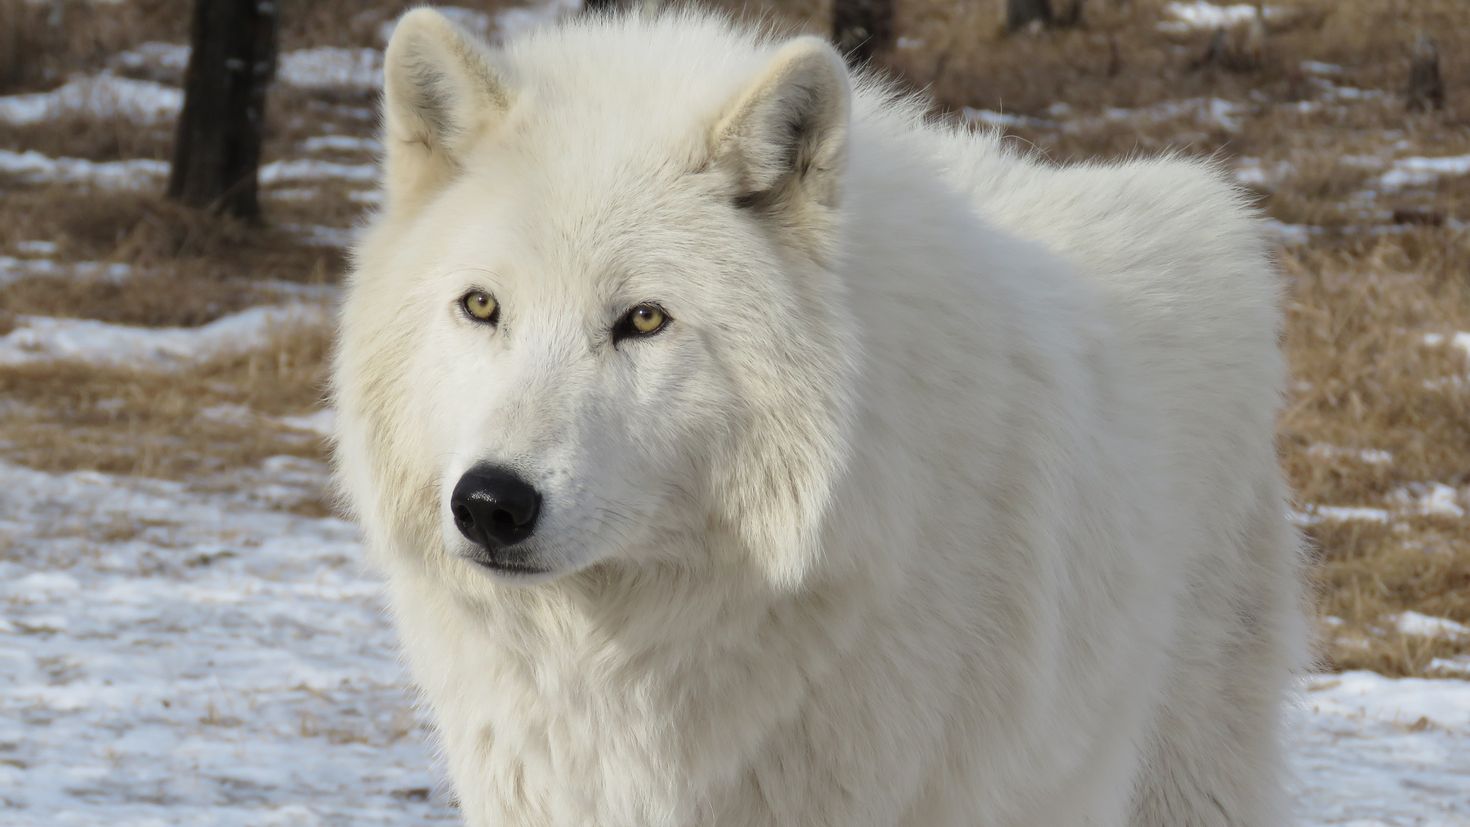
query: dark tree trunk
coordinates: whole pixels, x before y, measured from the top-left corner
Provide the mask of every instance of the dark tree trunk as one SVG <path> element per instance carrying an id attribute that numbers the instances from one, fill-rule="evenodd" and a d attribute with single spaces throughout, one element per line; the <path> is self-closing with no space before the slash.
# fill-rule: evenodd
<path id="1" fill-rule="evenodd" d="M 1440 67 L 1439 51 L 1436 43 L 1426 35 L 1419 35 L 1412 51 L 1408 89 L 1407 93 L 1408 107 L 1411 111 L 1443 110 L 1445 99 L 1445 90 Z"/>
<path id="2" fill-rule="evenodd" d="M 274 73 L 276 58 L 276 2 L 272 0 L 194 0 L 191 36 L 191 53 L 185 79 L 185 101 L 178 123 L 168 190 L 169 197 L 189 205 L 251 219 L 258 217 L 257 178 L 264 123 L 266 89 Z"/>
<path id="3" fill-rule="evenodd" d="M 1034 23 L 1046 26 L 1051 24 L 1053 19 L 1051 6 L 1049 0 L 1007 0 L 1006 13 L 1006 27 L 1008 31 L 1018 31 Z"/>
<path id="4" fill-rule="evenodd" d="M 855 65 L 868 63 L 891 50 L 894 42 L 894 11 L 893 0 L 833 0 L 833 38 L 840 51 Z"/>

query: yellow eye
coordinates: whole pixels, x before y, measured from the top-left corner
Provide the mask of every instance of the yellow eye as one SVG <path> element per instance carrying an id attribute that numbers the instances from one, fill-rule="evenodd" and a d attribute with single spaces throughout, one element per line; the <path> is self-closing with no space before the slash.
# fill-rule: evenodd
<path id="1" fill-rule="evenodd" d="M 633 336 L 649 336 L 657 333 L 667 325 L 668 317 L 664 310 L 655 304 L 646 303 L 635 306 L 622 318 L 614 329 L 614 341 Z"/>
<path id="2" fill-rule="evenodd" d="M 486 323 L 494 324 L 498 318 L 498 304 L 494 297 L 483 291 L 472 291 L 460 298 L 460 304 L 465 313 L 473 320 Z"/>

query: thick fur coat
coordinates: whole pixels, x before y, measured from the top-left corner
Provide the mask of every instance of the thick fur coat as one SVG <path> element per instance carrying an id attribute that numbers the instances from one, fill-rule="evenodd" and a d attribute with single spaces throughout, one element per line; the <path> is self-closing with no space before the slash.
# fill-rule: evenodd
<path id="1" fill-rule="evenodd" d="M 356 248 L 335 363 L 338 479 L 388 585 L 406 657 L 438 729 L 448 770 L 468 824 L 633 827 L 784 825 L 1274 827 L 1287 821 L 1278 721 L 1303 638 L 1297 550 L 1272 442 L 1284 368 L 1277 346 L 1278 290 L 1258 221 L 1211 166 L 1173 159 L 1060 168 L 1002 150 L 997 137 L 925 122 L 920 105 L 853 74 L 823 41 L 759 37 L 702 14 L 578 19 L 491 49 L 427 9 L 402 18 L 385 58 L 385 203 Z M 498 569 L 457 527 L 450 495 L 465 472 L 484 462 L 514 470 L 541 498 L 534 535 L 516 547 L 526 569 Z M 639 306 L 658 310 L 656 332 L 628 336 L 622 319 Z"/>

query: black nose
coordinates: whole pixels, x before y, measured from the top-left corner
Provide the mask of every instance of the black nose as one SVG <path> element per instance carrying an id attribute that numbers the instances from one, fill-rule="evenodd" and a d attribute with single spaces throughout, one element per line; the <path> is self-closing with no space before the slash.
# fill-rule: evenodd
<path id="1" fill-rule="evenodd" d="M 535 488 L 515 473 L 505 468 L 484 465 L 475 467 L 463 475 L 452 493 L 450 505 L 456 526 L 465 537 L 488 550 L 514 545 L 532 535 L 539 515 L 541 496 Z"/>

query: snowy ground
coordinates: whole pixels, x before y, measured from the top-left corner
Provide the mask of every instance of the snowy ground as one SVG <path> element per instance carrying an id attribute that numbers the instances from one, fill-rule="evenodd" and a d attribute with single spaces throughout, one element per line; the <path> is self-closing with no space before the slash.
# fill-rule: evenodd
<path id="1" fill-rule="evenodd" d="M 294 516 L 280 507 L 315 494 L 326 478 L 322 465 L 294 458 L 277 458 L 247 473 L 183 483 L 82 473 L 53 474 L 0 463 L 0 760 L 0 822 L 17 827 L 68 825 L 397 825 L 453 822 L 453 812 L 438 789 L 426 731 L 416 724 L 376 582 L 363 572 L 355 530 L 337 519 Z M 1470 825 L 1470 683 L 1451 680 L 1390 680 L 1366 672 L 1312 679 L 1292 738 L 1305 825 Z"/>
<path id="2" fill-rule="evenodd" d="M 327 471 L 318 461 L 279 456 L 254 467 L 182 481 L 35 470 L 0 462 L 0 827 L 91 825 L 389 825 L 454 823 L 423 726 L 416 718 L 375 580 L 363 571 L 355 528 L 336 519 L 302 516 L 297 504 L 319 498 Z M 1304 825 L 1470 827 L 1470 679 L 1392 680 L 1365 672 L 1308 680 L 1291 737 Z M 246 309 L 197 328 L 136 328 L 93 320 L 21 316 L 0 338 L 0 367 L 68 359 L 181 371 L 205 355 L 257 345 L 281 321 L 320 318 L 320 306 L 303 302 Z M 170 120 L 181 104 L 176 87 L 106 72 L 69 78 L 51 91 L 0 97 L 0 128 L 83 112 L 145 124 Z M 261 170 L 270 197 L 310 201 L 323 183 L 350 187 L 354 203 L 372 203 L 376 143 L 363 133 L 315 135 Z M 1062 102 L 1031 118 L 983 109 L 966 110 L 970 120 L 994 127 L 1030 126 L 1063 132 L 1106 128 L 1109 124 L 1165 122 L 1235 131 L 1249 111 L 1239 103 L 1203 97 L 1078 115 Z M 116 189 L 157 188 L 167 171 L 164 162 L 143 158 L 96 161 L 0 148 L 0 171 L 18 182 Z M 382 73 L 378 50 L 322 47 L 283 54 L 279 82 L 300 89 L 373 87 Z M 1467 496 L 1436 482 L 1402 492 L 1395 509 L 1310 504 L 1294 515 L 1297 522 L 1389 520 L 1402 511 L 1463 518 Z M 55 244 L 36 238 L 0 256 L 0 286 L 35 276 L 129 278 L 129 263 L 58 260 Z M 1386 191 L 1470 172 L 1470 156 L 1423 157 L 1398 148 L 1364 163 L 1382 170 L 1371 184 Z M 459 10 L 459 22 L 475 31 L 504 34 L 534 25 L 577 4 L 556 1 L 490 15 Z M 1212 28 L 1252 16 L 1253 4 L 1171 3 L 1167 29 Z M 188 56 L 180 44 L 148 43 L 115 59 L 119 70 L 180 72 Z M 1366 99 L 1369 93 L 1330 81 L 1338 66 L 1306 62 L 1318 99 L 1285 104 L 1300 110 Z M 1467 635 L 1464 625 L 1407 611 L 1394 622 L 1404 635 Z M 1245 158 L 1236 165 L 1241 182 L 1264 187 L 1293 173 L 1290 164 Z M 324 244 L 345 244 L 346 226 L 300 226 L 301 237 Z M 277 420 L 290 428 L 319 432 L 330 417 L 310 414 Z M 1447 331 L 1425 345 L 1470 348 L 1470 334 Z M 1279 224 L 1283 239 L 1300 244 L 1317 228 Z M 244 408 L 200 410 L 205 418 L 258 416 Z M 1388 463 L 1386 452 L 1359 451 L 1367 464 Z M 1444 675 L 1470 671 L 1470 663 L 1442 663 Z M 1321 444 L 1323 457 L 1350 449 Z M 356 162 L 312 157 L 331 152 Z"/>

